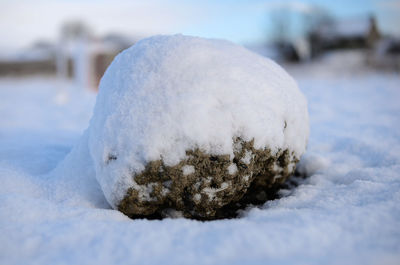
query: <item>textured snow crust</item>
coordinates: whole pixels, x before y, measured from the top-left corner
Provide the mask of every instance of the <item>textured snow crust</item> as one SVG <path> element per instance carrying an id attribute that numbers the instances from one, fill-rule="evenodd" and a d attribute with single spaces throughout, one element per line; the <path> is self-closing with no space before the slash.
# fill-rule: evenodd
<path id="1" fill-rule="evenodd" d="M 233 158 L 233 138 L 240 137 L 246 141 L 254 140 L 255 149 L 269 148 L 273 153 L 287 148 L 298 158 L 305 152 L 309 131 L 307 103 L 305 98 L 298 88 L 296 83 L 282 68 L 272 61 L 251 52 L 242 47 L 226 41 L 206 39 L 179 35 L 172 36 L 157 36 L 142 40 L 116 57 L 102 78 L 95 108 L 89 129 L 89 145 L 90 153 L 95 165 L 97 178 L 109 203 L 115 207 L 125 194 L 129 187 L 140 189 L 131 176 L 143 171 L 148 162 L 161 159 L 169 166 L 177 165 L 186 155 L 186 151 L 198 148 L 207 153 L 216 155 L 229 154 Z"/>
<path id="2" fill-rule="evenodd" d="M 86 93 L 70 83 L 62 83 L 42 78 L 0 79 L 0 264 L 50 264 L 243 264 L 335 264 L 398 265 L 400 258 L 400 77 L 398 73 L 387 73 L 364 70 L 351 66 L 352 55 L 339 53 L 327 58 L 332 60 L 294 66 L 288 69 L 308 98 L 311 130 L 307 152 L 302 156 L 299 167 L 302 171 L 313 175 L 294 190 L 285 192 L 286 196 L 280 199 L 267 202 L 264 206 L 244 212 L 241 218 L 204 222 L 181 218 L 156 221 L 130 219 L 118 211 L 110 208 L 96 179 L 85 137 L 81 136 L 89 121 L 95 101 L 95 94 Z M 61 85 L 67 90 L 64 105 L 54 100 Z"/>

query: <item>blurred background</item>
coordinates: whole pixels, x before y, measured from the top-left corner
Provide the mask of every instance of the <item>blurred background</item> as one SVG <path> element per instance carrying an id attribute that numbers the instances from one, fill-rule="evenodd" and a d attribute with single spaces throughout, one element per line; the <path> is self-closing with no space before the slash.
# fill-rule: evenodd
<path id="1" fill-rule="evenodd" d="M 348 1 L 344 0 L 328 1 L 317 0 L 295 1 L 239 0 L 204 1 L 180 0 L 121 1 L 96 0 L 46 0 L 30 1 L 0 0 L 0 77 L 15 78 L 38 76 L 44 76 L 73 82 L 75 86 L 96 90 L 100 79 L 105 70 L 116 54 L 145 37 L 157 34 L 172 34 L 179 33 L 204 37 L 228 39 L 261 54 L 283 63 L 298 64 L 308 64 L 334 52 L 341 51 L 348 54 L 356 55 L 360 65 L 390 71 L 400 71 L 400 0 L 360 0 Z"/>
<path id="2" fill-rule="evenodd" d="M 164 262 L 243 263 L 250 262 L 283 264 L 399 264 L 400 218 L 400 0 L 307 0 L 301 1 L 281 0 L 131 0 L 0 0 L 0 264 L 75 263 L 119 263 L 123 260 L 143 260 L 147 264 Z M 98 208 L 99 189 L 91 179 L 94 174 L 90 159 L 79 159 L 89 155 L 84 131 L 88 126 L 96 100 L 98 84 L 106 68 L 120 51 L 151 35 L 176 33 L 229 40 L 275 60 L 291 74 L 308 100 L 311 130 L 306 153 L 300 162 L 303 174 L 313 177 L 296 191 L 284 190 L 281 194 L 287 197 L 245 214 L 239 222 L 226 221 L 210 224 L 179 222 L 136 222 L 129 224 L 114 212 Z M 78 156 L 72 155 L 66 164 L 60 164 L 75 144 Z M 76 168 L 68 168 L 75 160 Z"/>

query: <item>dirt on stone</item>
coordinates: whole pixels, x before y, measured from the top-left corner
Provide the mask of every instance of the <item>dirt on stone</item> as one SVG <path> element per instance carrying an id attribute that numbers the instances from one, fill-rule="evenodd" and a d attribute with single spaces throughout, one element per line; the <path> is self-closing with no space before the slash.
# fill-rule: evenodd
<path id="1" fill-rule="evenodd" d="M 149 162 L 141 173 L 131 176 L 137 185 L 128 189 L 127 193 L 118 206 L 119 210 L 131 218 L 160 218 L 170 216 L 180 216 L 202 220 L 209 220 L 235 217 L 238 210 L 250 204 L 259 205 L 274 197 L 280 186 L 293 174 L 298 158 L 289 150 L 279 150 L 275 155 L 268 149 L 259 150 L 254 148 L 254 140 L 244 141 L 238 137 L 234 141 L 234 156 L 226 155 L 210 155 L 199 149 L 187 150 L 185 159 L 175 166 L 166 166 L 162 159 Z M 112 156 L 109 162 L 116 160 L 117 156 Z"/>

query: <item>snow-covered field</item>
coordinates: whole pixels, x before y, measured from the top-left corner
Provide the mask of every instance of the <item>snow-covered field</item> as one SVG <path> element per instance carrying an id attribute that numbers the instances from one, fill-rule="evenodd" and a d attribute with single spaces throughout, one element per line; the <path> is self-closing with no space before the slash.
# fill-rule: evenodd
<path id="1" fill-rule="evenodd" d="M 131 220 L 108 206 L 90 168 L 85 172 L 81 172 L 83 160 L 77 159 L 60 164 L 87 127 L 95 101 L 95 93 L 81 91 L 69 83 L 60 83 L 50 78 L 0 79 L 0 264 L 394 264 L 400 263 L 400 75 L 392 73 L 384 73 L 363 69 L 355 55 L 331 55 L 323 61 L 300 67 L 290 65 L 289 70 L 308 99 L 311 131 L 308 149 L 301 162 L 300 170 L 312 175 L 293 191 L 281 191 L 286 197 L 266 203 L 264 207 L 251 209 L 238 219 L 203 222 L 184 219 L 144 220 Z"/>

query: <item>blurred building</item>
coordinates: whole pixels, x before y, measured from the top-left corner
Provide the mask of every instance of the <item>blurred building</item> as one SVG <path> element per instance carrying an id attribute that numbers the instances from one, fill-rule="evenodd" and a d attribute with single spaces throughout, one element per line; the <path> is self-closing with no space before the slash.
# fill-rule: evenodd
<path id="1" fill-rule="evenodd" d="M 107 67 L 118 53 L 134 44 L 134 40 L 128 37 L 114 33 L 101 37 L 94 36 L 89 28 L 82 23 L 78 22 L 70 22 L 64 24 L 61 30 L 58 43 L 39 42 L 27 49 L 18 53 L 10 55 L 0 58 L 0 76 L 12 76 L 43 75 L 56 76 L 61 79 L 72 79 L 79 86 L 87 88 L 97 88 L 99 82 Z"/>
<path id="2" fill-rule="evenodd" d="M 374 49 L 367 54 L 367 63 L 371 66 L 383 70 L 391 70 L 400 71 L 400 39 L 392 37 L 384 37 L 375 45 Z"/>
<path id="3" fill-rule="evenodd" d="M 311 30 L 309 34 L 309 39 L 311 48 L 314 55 L 327 50 L 338 49 L 353 49 L 355 48 L 360 49 L 373 48 L 375 44 L 379 41 L 381 34 L 376 23 L 376 19 L 372 16 L 364 16 L 360 17 L 351 18 L 329 21 L 329 22 L 318 25 Z"/>
<path id="4" fill-rule="evenodd" d="M 54 75 L 56 72 L 56 64 L 55 59 L 56 49 L 55 45 L 50 43 L 44 42 L 38 42 L 33 45 L 29 48 L 25 50 L 21 51 L 17 53 L 8 54 L 7 56 L 3 55 L 0 59 L 0 76 L 19 76 L 40 74 L 41 75 Z"/>
<path id="5" fill-rule="evenodd" d="M 366 16 L 362 17 L 352 18 L 330 21 L 317 26 L 310 32 L 309 37 L 311 52 L 314 56 L 324 53 L 331 50 L 360 49 L 364 54 L 364 60 L 367 65 L 382 70 L 391 70 L 400 71 L 400 40 L 390 36 L 384 36 L 380 31 L 376 19 L 372 16 Z"/>

